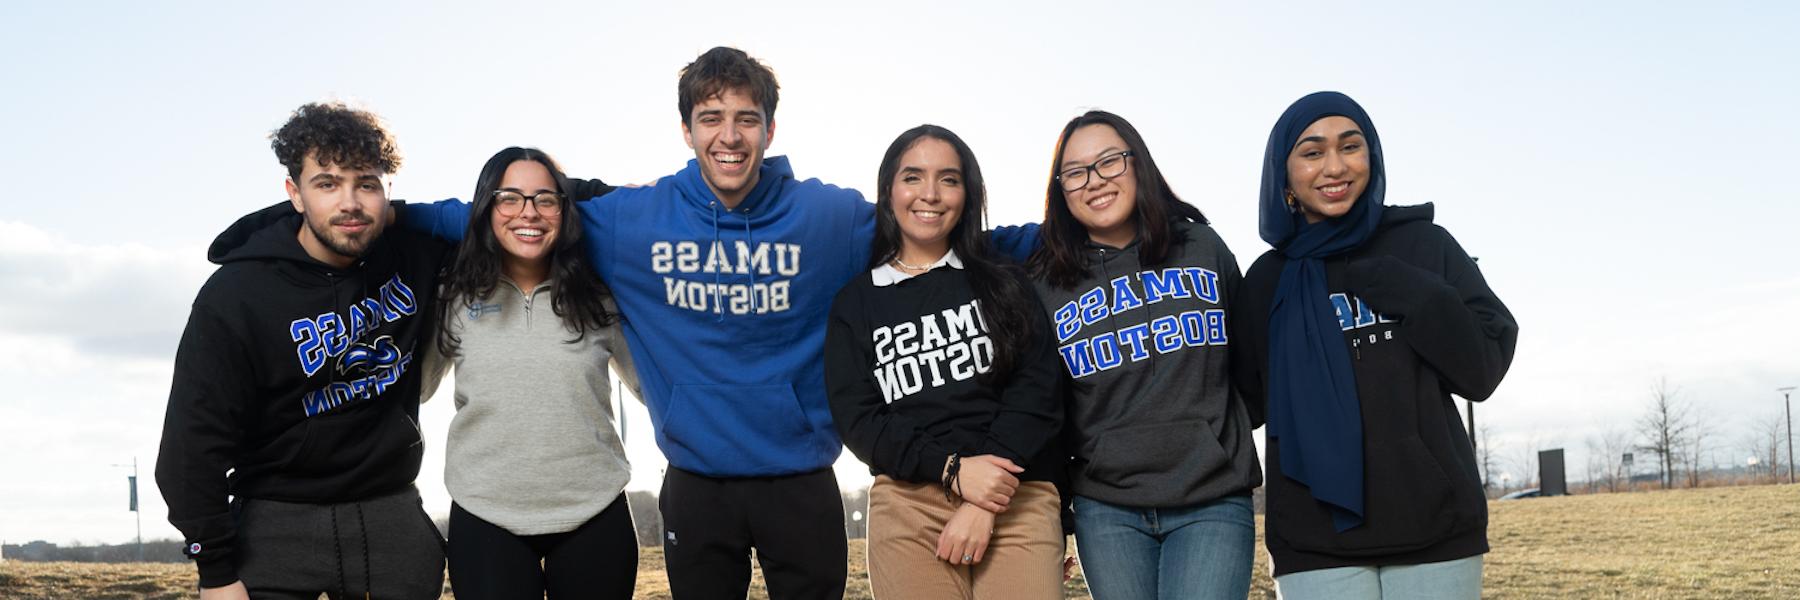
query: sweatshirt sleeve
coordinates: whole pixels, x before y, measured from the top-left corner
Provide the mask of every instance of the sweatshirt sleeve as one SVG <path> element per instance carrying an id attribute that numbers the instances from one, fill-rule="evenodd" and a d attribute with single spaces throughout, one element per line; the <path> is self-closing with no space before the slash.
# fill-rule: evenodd
<path id="1" fill-rule="evenodd" d="M 1040 245 L 1039 229 L 1040 225 L 1034 222 L 1022 225 L 996 227 L 988 232 L 989 241 L 993 249 L 999 254 L 1008 258 L 1017 264 L 1024 264 Z"/>
<path id="2" fill-rule="evenodd" d="M 613 191 L 616 187 L 607 184 L 599 179 L 581 179 L 572 177 L 567 180 L 570 187 L 567 197 L 571 201 L 581 201 L 605 195 Z"/>
<path id="3" fill-rule="evenodd" d="M 1252 265 L 1249 275 L 1238 282 L 1237 293 L 1228 296 L 1232 305 L 1228 309 L 1229 358 L 1232 387 L 1245 404 L 1253 428 L 1266 426 L 1267 412 L 1266 377 L 1264 371 L 1267 360 L 1267 325 L 1269 300 L 1257 286 L 1251 283 L 1261 270 L 1269 266 L 1260 260 Z"/>
<path id="4" fill-rule="evenodd" d="M 1351 261 L 1349 279 L 1356 287 L 1351 290 L 1378 311 L 1401 318 L 1401 334 L 1422 360 L 1438 371 L 1455 394 L 1474 401 L 1485 400 L 1494 392 L 1509 368 L 1516 345 L 1518 327 L 1511 313 L 1489 287 L 1473 261 L 1448 233 L 1436 227 L 1441 240 L 1443 275 L 1436 273 L 1388 255 Z"/>
<path id="5" fill-rule="evenodd" d="M 835 425 L 845 445 L 859 458 L 879 472 L 910 482 L 939 482 L 945 459 L 954 451 L 952 447 L 928 433 L 922 423 L 893 411 L 874 380 L 871 370 L 875 362 L 869 340 L 857 332 L 868 329 L 854 327 L 851 322 L 865 319 L 857 293 L 840 293 L 832 308 L 825 343 L 825 376 L 828 400 Z"/>
<path id="6" fill-rule="evenodd" d="M 606 329 L 608 351 L 611 357 L 609 361 L 612 370 L 617 373 L 626 388 L 642 403 L 644 402 L 638 373 L 635 367 L 635 361 L 628 342 L 624 336 L 621 325 L 615 324 Z M 618 310 L 608 301 L 607 306 L 610 311 Z"/>
<path id="7" fill-rule="evenodd" d="M 424 367 L 421 373 L 421 388 L 419 399 L 421 404 L 426 403 L 436 392 L 453 363 L 453 359 L 444 355 L 438 345 L 437 336 L 442 335 L 440 331 L 433 331 L 430 337 L 421 342 L 424 359 Z"/>
<path id="8" fill-rule="evenodd" d="M 1252 401 L 1252 391 L 1259 391 L 1261 381 L 1254 379 L 1259 376 L 1253 368 L 1240 375 L 1240 368 L 1254 364 L 1243 350 L 1248 341 L 1245 329 L 1240 328 L 1243 323 L 1241 316 L 1247 309 L 1247 303 L 1239 302 L 1247 287 L 1235 257 L 1221 240 L 1219 252 L 1224 283 L 1226 305 L 1222 307 L 1227 311 L 1229 379 L 1230 383 L 1230 399 L 1243 403 L 1252 429 L 1263 426 L 1266 422 L 1266 404 L 1259 393 L 1255 394 L 1256 401 Z M 1246 378 L 1255 386 L 1246 386 Z"/>
<path id="9" fill-rule="evenodd" d="M 229 510 L 227 471 L 234 467 L 239 455 L 245 401 L 251 396 L 251 384 L 242 378 L 252 373 L 245 351 L 222 322 L 210 309 L 197 301 L 183 333 L 175 358 L 174 373 L 155 473 L 156 483 L 169 509 L 169 521 L 184 535 L 186 554 L 197 563 L 200 587 L 220 587 L 237 581 L 234 563 L 235 522 Z"/>
<path id="10" fill-rule="evenodd" d="M 1028 282 L 1021 282 L 1027 290 L 1031 316 L 1031 340 L 1017 356 L 1013 372 L 1000 396 L 1001 407 L 989 427 L 989 434 L 980 447 L 980 452 L 1005 457 L 1024 468 L 1060 435 L 1065 409 L 1062 392 L 1063 369 L 1061 360 L 1049 339 L 1053 328 L 1041 307 L 1041 302 Z"/>
<path id="11" fill-rule="evenodd" d="M 470 205 L 458 199 L 453 198 L 430 203 L 395 203 L 398 225 L 406 229 L 426 234 L 435 238 L 451 242 L 460 242 L 466 234 L 469 220 Z"/>

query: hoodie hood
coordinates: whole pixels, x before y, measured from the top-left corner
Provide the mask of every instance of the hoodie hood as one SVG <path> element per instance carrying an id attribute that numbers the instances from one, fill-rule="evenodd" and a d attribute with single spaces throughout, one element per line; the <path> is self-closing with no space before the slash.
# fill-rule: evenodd
<path id="1" fill-rule="evenodd" d="M 284 201 L 241 217 L 217 236 L 208 249 L 207 260 L 221 265 L 233 262 L 261 259 L 280 259 L 324 265 L 306 253 L 297 238 L 299 228 L 304 226 L 304 216 L 292 208 L 292 203 Z"/>
<path id="2" fill-rule="evenodd" d="M 252 260 L 282 260 L 327 271 L 340 270 L 312 257 L 299 242 L 298 232 L 305 224 L 304 215 L 295 210 L 290 202 L 283 201 L 242 217 L 218 235 L 209 247 L 207 257 L 209 261 L 219 265 Z M 395 228 L 390 226 L 368 246 L 359 262 L 379 254 L 381 248 L 395 232 Z"/>
<path id="3" fill-rule="evenodd" d="M 1377 228 L 1378 232 L 1392 229 L 1408 223 L 1418 222 L 1431 223 L 1434 218 L 1435 209 L 1432 203 L 1406 206 L 1385 206 Z"/>
<path id="4" fill-rule="evenodd" d="M 686 168 L 675 174 L 672 180 L 680 192 L 679 197 L 688 202 L 691 207 L 710 213 L 715 205 L 720 211 L 750 215 L 768 214 L 764 207 L 770 205 L 784 187 L 795 178 L 787 156 L 777 156 L 764 159 L 759 170 L 759 180 L 743 201 L 734 208 L 727 210 L 707 183 L 696 159 L 690 159 Z"/>

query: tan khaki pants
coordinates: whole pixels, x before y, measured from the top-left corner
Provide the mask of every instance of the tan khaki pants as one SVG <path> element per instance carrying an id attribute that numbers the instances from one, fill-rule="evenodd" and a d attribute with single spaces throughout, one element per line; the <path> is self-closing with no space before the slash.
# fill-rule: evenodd
<path id="1" fill-rule="evenodd" d="M 878 475 L 869 493 L 868 563 L 873 595 L 878 600 L 941 600 L 1058 599 L 1062 597 L 1062 566 L 1065 548 L 1060 519 L 1060 499 L 1053 485 L 1047 482 L 1022 482 L 1007 510 L 996 517 L 994 533 L 981 564 L 955 565 L 935 558 L 938 538 L 957 506 L 945 500 L 941 485 L 934 483 L 909 483 Z"/>

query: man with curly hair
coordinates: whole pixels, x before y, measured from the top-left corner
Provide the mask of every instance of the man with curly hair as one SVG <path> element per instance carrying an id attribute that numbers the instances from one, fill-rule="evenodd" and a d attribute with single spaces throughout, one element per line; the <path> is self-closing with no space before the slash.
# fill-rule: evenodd
<path id="1" fill-rule="evenodd" d="M 424 448 L 417 423 L 420 383 L 415 352 L 428 337 L 437 273 L 448 246 L 411 232 L 387 229 L 385 178 L 401 165 L 397 146 L 373 114 L 335 103 L 305 104 L 271 138 L 274 151 L 287 170 L 288 202 L 244 217 L 217 238 L 207 254 L 219 267 L 199 292 L 179 346 L 156 470 L 157 483 L 170 509 L 170 520 L 186 537 L 185 553 L 197 563 L 202 599 L 355 597 L 436 599 L 441 594 L 444 542 L 424 511 L 414 483 Z"/>

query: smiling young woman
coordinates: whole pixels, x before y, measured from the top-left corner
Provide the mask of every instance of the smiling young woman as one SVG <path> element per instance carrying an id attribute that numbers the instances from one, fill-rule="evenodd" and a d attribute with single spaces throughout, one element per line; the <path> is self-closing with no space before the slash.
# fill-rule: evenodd
<path id="1" fill-rule="evenodd" d="M 1229 376 L 1230 340 L 1224 325 L 1235 306 L 1239 270 L 1234 256 L 1196 208 L 1175 196 L 1139 132 L 1121 116 L 1095 110 L 1071 120 L 1063 130 L 1053 163 L 1043 233 L 1044 245 L 1031 261 L 1039 295 L 1055 322 L 1054 339 L 1072 382 L 1068 402 L 1073 524 L 1084 575 L 1096 600 L 1244 597 L 1249 591 L 1255 527 L 1249 493 L 1261 482 L 1251 437 L 1253 415 L 1233 392 Z"/>
<path id="2" fill-rule="evenodd" d="M 459 599 L 515 598 L 522 592 L 553 597 L 630 598 L 635 587 L 637 543 L 623 489 L 630 473 L 611 409 L 609 363 L 636 393 L 637 379 L 611 296 L 584 258 L 582 223 L 564 196 L 570 185 L 551 157 L 535 149 L 512 147 L 491 157 L 479 175 L 466 235 L 442 284 L 439 339 L 425 361 L 426 399 L 450 367 L 456 368 L 456 414 L 449 427 L 444 481 L 452 497 L 448 559 L 450 577 Z"/>
<path id="3" fill-rule="evenodd" d="M 1058 438 L 1063 409 L 1054 348 L 1047 339 L 1049 327 L 1022 272 L 999 262 L 983 230 L 985 190 L 979 165 L 963 140 L 944 128 L 926 125 L 904 132 L 889 148 L 879 169 L 876 229 L 869 270 L 844 286 L 833 303 L 826 339 L 826 382 L 833 419 L 845 445 L 877 475 L 870 491 L 868 562 L 873 593 L 884 599 L 1060 598 L 1063 539 L 1058 517 L 1060 500 L 1052 481 L 1062 464 Z"/>
<path id="4" fill-rule="evenodd" d="M 1267 406 L 1267 544 L 1283 598 L 1479 598 L 1486 541 L 1486 507 L 1469 439 L 1449 394 L 1480 401 L 1491 395 L 1505 374 L 1516 344 L 1517 324 L 1455 239 L 1432 221 L 1432 206 L 1384 206 L 1385 172 L 1379 135 L 1362 107 L 1343 94 L 1322 91 L 1299 99 L 1276 121 L 1265 152 L 1260 210 L 1261 237 L 1273 246 L 1249 268 L 1234 328 L 1234 379 L 1250 404 Z"/>

